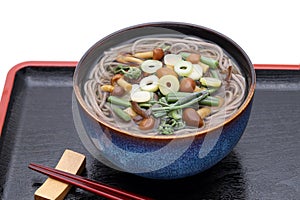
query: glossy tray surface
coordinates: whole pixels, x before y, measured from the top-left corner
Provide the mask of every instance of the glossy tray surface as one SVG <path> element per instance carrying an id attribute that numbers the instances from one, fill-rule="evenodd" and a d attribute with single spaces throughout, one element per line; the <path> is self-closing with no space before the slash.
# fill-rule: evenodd
<path id="1" fill-rule="evenodd" d="M 0 106 L 0 129 L 1 133 L 0 144 L 0 199 L 33 199 L 33 195 L 36 189 L 45 181 L 47 177 L 31 170 L 27 167 L 30 162 L 34 162 L 53 167 L 55 166 L 63 152 L 67 148 L 85 154 L 87 158 L 86 170 L 82 175 L 96 180 L 156 199 L 298 199 L 300 195 L 300 122 L 299 118 L 300 110 L 300 69 L 279 67 L 275 70 L 269 65 L 265 68 L 261 65 L 257 67 L 257 85 L 251 117 L 245 132 L 238 144 L 230 154 L 218 164 L 201 174 L 188 178 L 170 181 L 150 180 L 110 169 L 91 157 L 82 144 L 76 132 L 72 115 L 72 78 L 76 62 L 28 62 L 14 69 L 9 75 Z M 79 189 L 73 188 L 65 199 L 104 199 Z"/>

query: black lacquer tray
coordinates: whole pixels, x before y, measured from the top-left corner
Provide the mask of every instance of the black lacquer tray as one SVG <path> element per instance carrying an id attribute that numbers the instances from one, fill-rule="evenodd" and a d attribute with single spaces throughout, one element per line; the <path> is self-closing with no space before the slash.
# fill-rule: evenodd
<path id="1" fill-rule="evenodd" d="M 1 132 L 0 145 L 0 198 L 8 200 L 21 199 L 25 200 L 32 199 L 36 189 L 45 181 L 47 177 L 31 170 L 27 167 L 30 162 L 34 162 L 53 167 L 55 166 L 65 149 L 70 149 L 85 154 L 87 158 L 86 171 L 81 175 L 130 191 L 157 199 L 300 199 L 300 193 L 300 70 L 298 65 L 255 65 L 257 74 L 257 88 L 250 120 L 244 134 L 238 144 L 230 154 L 219 163 L 210 169 L 198 175 L 180 180 L 164 181 L 152 180 L 121 172 L 116 171 L 105 166 L 91 156 L 81 143 L 74 126 L 72 114 L 72 78 L 76 62 L 26 62 L 16 66 L 9 72 L 3 92 L 0 108 L 0 128 Z M 77 188 L 73 188 L 65 199 L 104 199 Z"/>

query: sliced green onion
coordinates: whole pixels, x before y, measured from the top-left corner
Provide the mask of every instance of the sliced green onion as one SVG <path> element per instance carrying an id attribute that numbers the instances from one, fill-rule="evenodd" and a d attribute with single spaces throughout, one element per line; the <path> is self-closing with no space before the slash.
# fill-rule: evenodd
<path id="1" fill-rule="evenodd" d="M 152 104 L 150 103 L 142 103 L 138 105 L 141 107 L 148 108 L 152 106 Z"/>
<path id="2" fill-rule="evenodd" d="M 173 103 L 184 97 L 191 95 L 191 93 L 185 92 L 174 92 L 170 93 L 166 95 L 166 99 L 168 103 Z"/>
<path id="3" fill-rule="evenodd" d="M 162 43 L 164 44 L 159 45 L 158 47 L 162 49 L 164 52 L 168 50 L 171 46 L 172 45 L 166 44 Z"/>
<path id="4" fill-rule="evenodd" d="M 109 96 L 107 99 L 107 101 L 115 105 L 117 105 L 125 107 L 131 107 L 131 103 L 129 101 L 119 98 L 115 96 Z"/>
<path id="5" fill-rule="evenodd" d="M 210 73 L 213 78 L 215 78 L 219 79 L 219 76 L 217 70 L 212 69 L 211 68 Z"/>
<path id="6" fill-rule="evenodd" d="M 144 72 L 149 73 L 151 74 L 155 72 L 163 66 L 162 62 L 157 60 L 148 60 L 144 61 L 141 65 L 141 68 Z"/>
<path id="7" fill-rule="evenodd" d="M 208 96 L 207 97 L 199 102 L 200 105 L 203 105 L 216 107 L 220 105 L 220 99 L 218 97 Z"/>
<path id="8" fill-rule="evenodd" d="M 203 56 L 200 57 L 200 62 L 201 62 L 210 66 L 210 68 L 215 69 L 219 66 L 219 64 L 217 60 Z"/>
<path id="9" fill-rule="evenodd" d="M 178 55 L 181 55 L 182 59 L 186 60 L 187 58 L 191 53 L 186 52 L 182 52 Z"/>
<path id="10" fill-rule="evenodd" d="M 187 61 L 181 61 L 177 63 L 174 66 L 174 70 L 178 75 L 183 76 L 189 76 L 187 75 L 191 74 L 192 70 L 193 70 L 193 66 L 191 62 Z"/>
<path id="11" fill-rule="evenodd" d="M 122 119 L 127 122 L 129 122 L 131 119 L 130 115 L 120 108 L 116 106 L 113 106 L 112 109 L 115 114 Z"/>
<path id="12" fill-rule="evenodd" d="M 220 82 L 222 81 L 216 78 L 210 77 L 202 77 L 200 80 L 201 84 L 207 87 L 218 87 L 216 88 L 220 87 L 222 82 Z"/>

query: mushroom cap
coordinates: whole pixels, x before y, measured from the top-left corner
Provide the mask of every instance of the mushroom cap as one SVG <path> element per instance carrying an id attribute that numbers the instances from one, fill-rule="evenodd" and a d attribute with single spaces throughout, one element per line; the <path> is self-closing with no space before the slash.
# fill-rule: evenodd
<path id="1" fill-rule="evenodd" d="M 118 79 L 123 78 L 123 75 L 121 74 L 118 74 L 114 75 L 111 79 L 111 85 L 114 85 L 117 81 Z"/>
<path id="2" fill-rule="evenodd" d="M 164 53 L 163 49 L 159 48 L 155 48 L 153 51 L 153 60 L 159 60 L 163 58 L 164 54 Z"/>

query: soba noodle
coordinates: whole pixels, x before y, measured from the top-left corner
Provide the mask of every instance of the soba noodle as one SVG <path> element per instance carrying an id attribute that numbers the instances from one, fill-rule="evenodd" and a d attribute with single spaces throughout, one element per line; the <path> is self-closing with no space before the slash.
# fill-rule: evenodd
<path id="1" fill-rule="evenodd" d="M 100 87 L 104 85 L 111 84 L 111 79 L 114 75 L 113 68 L 119 65 L 127 65 L 116 61 L 117 56 L 121 54 L 128 53 L 132 55 L 138 52 L 142 52 L 151 51 L 155 48 L 165 45 L 169 46 L 168 53 L 174 54 L 178 54 L 182 52 L 198 53 L 198 54 L 217 60 L 219 64 L 218 69 L 218 75 L 221 77 L 222 85 L 214 95 L 224 98 L 224 105 L 217 107 L 211 107 L 212 112 L 209 116 L 205 118 L 205 125 L 200 128 L 187 126 L 183 129 L 179 130 L 175 130 L 174 134 L 183 134 L 198 131 L 212 127 L 221 123 L 235 113 L 243 102 L 245 93 L 245 80 L 239 68 L 233 60 L 217 45 L 201 39 L 193 37 L 186 37 L 182 38 L 176 37 L 170 37 L 158 36 L 160 37 L 146 38 L 141 38 L 129 43 L 118 46 L 110 49 L 104 53 L 97 65 L 94 66 L 84 86 L 84 99 L 88 109 L 96 115 L 100 119 L 105 121 L 110 124 L 123 130 L 144 134 L 156 135 L 158 133 L 157 129 L 146 131 L 141 131 L 135 123 L 134 121 L 128 122 L 124 122 L 114 115 L 110 103 L 107 102 L 107 99 L 110 94 L 101 90 Z M 232 66 L 232 71 L 230 81 L 226 81 L 225 78 L 227 76 L 229 66 Z M 156 123 L 156 129 L 157 127 L 160 119 L 158 119 Z"/>

